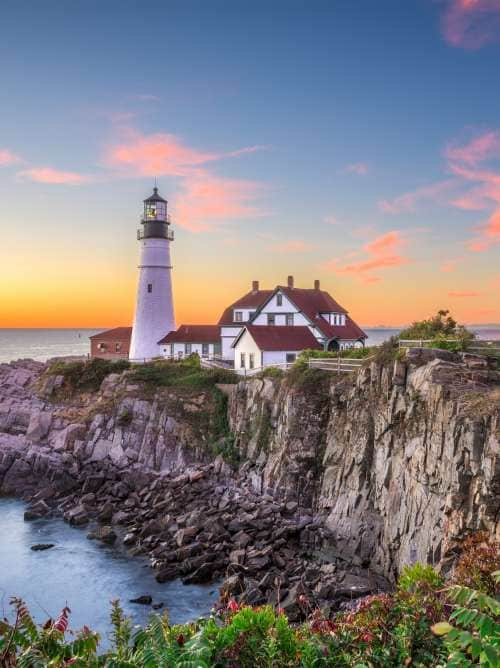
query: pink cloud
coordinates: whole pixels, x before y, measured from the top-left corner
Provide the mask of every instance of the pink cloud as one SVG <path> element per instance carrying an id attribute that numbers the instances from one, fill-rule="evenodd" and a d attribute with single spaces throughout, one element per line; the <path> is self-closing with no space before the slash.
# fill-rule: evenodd
<path id="1" fill-rule="evenodd" d="M 50 167 L 41 167 L 39 168 L 32 168 L 18 172 L 19 177 L 28 179 L 35 182 L 48 184 L 69 185 L 80 185 L 90 181 L 90 177 L 74 172 L 70 172 L 57 170 Z"/>
<path id="2" fill-rule="evenodd" d="M 453 46 L 472 50 L 477 49 L 491 42 L 498 41 L 500 33 L 500 0 L 448 0 L 446 8 L 441 20 L 442 33 L 446 42 Z"/>
<path id="3" fill-rule="evenodd" d="M 9 150 L 7 149 L 0 149 L 0 166 L 6 166 L 17 163 L 21 162 L 20 158 Z"/>
<path id="4" fill-rule="evenodd" d="M 192 175 L 195 170 L 208 163 L 225 158 L 231 158 L 265 149 L 265 146 L 252 146 L 225 153 L 202 151 L 187 146 L 175 135 L 163 133 L 145 135 L 130 129 L 126 131 L 127 136 L 125 141 L 109 147 L 105 155 L 105 162 L 108 166 L 117 168 L 133 175 L 146 176 L 181 176 Z"/>
<path id="5" fill-rule="evenodd" d="M 362 176 L 367 174 L 369 170 L 368 165 L 362 162 L 352 163 L 345 167 L 345 171 L 356 174 Z"/>
<path id="6" fill-rule="evenodd" d="M 400 254 L 401 249 L 407 244 L 407 241 L 398 230 L 394 230 L 378 237 L 363 246 L 362 251 L 370 257 L 366 259 L 358 262 L 346 264 L 342 264 L 340 260 L 333 260 L 326 266 L 332 271 L 340 275 L 345 274 L 356 275 L 363 283 L 374 283 L 380 281 L 380 277 L 376 276 L 372 272 L 376 270 L 398 267 L 409 263 L 410 259 Z"/>
<path id="7" fill-rule="evenodd" d="M 131 129 L 126 129 L 124 140 L 107 148 L 104 160 L 108 167 L 115 168 L 124 176 L 166 176 L 179 177 L 181 181 L 181 191 L 174 203 L 175 222 L 181 226 L 194 232 L 201 232 L 207 230 L 232 218 L 240 218 L 263 215 L 251 202 L 261 188 L 257 182 L 215 176 L 208 168 L 209 164 L 228 158 L 235 158 L 269 148 L 261 145 L 244 147 L 230 152 L 216 152 L 204 151 L 188 146 L 174 135 L 165 133 L 146 135 Z"/>
<path id="8" fill-rule="evenodd" d="M 242 218 L 258 216 L 262 213 L 250 203 L 254 198 L 260 188 L 259 184 L 249 181 L 228 179 L 216 177 L 206 173 L 200 173 L 186 179 L 184 185 L 184 192 L 179 195 L 173 203 L 175 223 L 194 232 L 200 232 L 205 231 L 220 223 L 233 218 Z"/>
<path id="9" fill-rule="evenodd" d="M 475 291 L 451 291 L 447 293 L 450 298 L 474 298 L 481 297 L 482 295 L 483 294 Z"/>
<path id="10" fill-rule="evenodd" d="M 313 249 L 315 246 L 314 244 L 298 239 L 294 239 L 273 245 L 273 250 L 284 253 L 295 253 L 306 252 Z"/>
<path id="11" fill-rule="evenodd" d="M 454 144 L 449 144 L 444 152 L 449 161 L 458 161 L 471 165 L 475 165 L 487 159 L 500 156 L 500 131 L 488 131 L 474 138 L 461 147 Z"/>
<path id="12" fill-rule="evenodd" d="M 405 193 L 391 200 L 381 200 L 378 204 L 380 210 L 385 213 L 396 214 L 415 211 L 417 203 L 423 200 L 445 201 L 443 195 L 451 190 L 455 185 L 455 180 L 445 180 L 416 189 L 416 190 Z"/>
<path id="13" fill-rule="evenodd" d="M 336 216 L 330 215 L 332 216 L 326 216 L 323 220 L 324 223 L 331 225 L 338 225 L 341 223 L 340 222 Z"/>

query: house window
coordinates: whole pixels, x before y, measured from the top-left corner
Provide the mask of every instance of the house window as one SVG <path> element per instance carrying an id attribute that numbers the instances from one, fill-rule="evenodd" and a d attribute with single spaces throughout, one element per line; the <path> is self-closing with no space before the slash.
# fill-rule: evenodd
<path id="1" fill-rule="evenodd" d="M 267 314 L 267 325 L 275 325 L 275 315 L 273 314 Z"/>
<path id="2" fill-rule="evenodd" d="M 152 283 L 148 283 L 147 288 L 148 293 L 152 293 L 152 289 L 153 287 Z"/>
<path id="3" fill-rule="evenodd" d="M 286 353 L 286 363 L 294 363 L 296 359 L 296 353 Z"/>
<path id="4" fill-rule="evenodd" d="M 240 311 L 235 311 L 234 314 L 234 321 L 237 322 L 242 322 L 243 320 L 243 313 Z"/>
<path id="5" fill-rule="evenodd" d="M 122 346 L 121 342 L 117 342 L 115 345 L 115 351 L 116 353 L 120 353 L 122 348 Z"/>
<path id="6" fill-rule="evenodd" d="M 294 324 L 294 315 L 293 313 L 291 314 L 287 314 L 286 317 L 286 325 L 289 326 L 293 326 Z"/>
<path id="7" fill-rule="evenodd" d="M 254 311 L 250 311 L 249 314 L 249 321 L 251 321 L 253 317 L 254 317 L 256 312 Z"/>
<path id="8" fill-rule="evenodd" d="M 341 315 L 343 316 L 339 316 L 339 320 L 340 320 L 339 324 L 343 326 L 345 326 L 345 315 Z"/>
<path id="9" fill-rule="evenodd" d="M 176 345 L 172 344 L 170 346 L 170 354 L 173 358 L 175 351 L 175 346 Z"/>
<path id="10" fill-rule="evenodd" d="M 192 351 L 192 344 L 190 343 L 186 343 L 185 346 L 185 353 L 186 355 L 190 355 Z"/>
<path id="11" fill-rule="evenodd" d="M 207 358 L 209 355 L 209 344 L 207 343 L 203 343 L 202 346 L 202 357 Z"/>
<path id="12" fill-rule="evenodd" d="M 255 367 L 255 355 L 254 353 L 250 353 L 249 356 L 249 367 L 250 369 L 254 369 Z"/>
<path id="13" fill-rule="evenodd" d="M 278 293 L 276 297 L 277 306 L 282 306 L 283 301 L 283 297 L 281 293 Z"/>
<path id="14" fill-rule="evenodd" d="M 99 351 L 105 351 L 107 349 L 107 345 L 105 343 L 101 342 L 102 343 L 99 343 L 97 347 Z"/>
<path id="15" fill-rule="evenodd" d="M 178 355 L 178 359 L 182 359 L 183 357 L 183 351 L 179 350 L 177 354 Z"/>
<path id="16" fill-rule="evenodd" d="M 245 368 L 246 364 L 246 358 L 245 353 L 240 353 L 240 368 Z"/>

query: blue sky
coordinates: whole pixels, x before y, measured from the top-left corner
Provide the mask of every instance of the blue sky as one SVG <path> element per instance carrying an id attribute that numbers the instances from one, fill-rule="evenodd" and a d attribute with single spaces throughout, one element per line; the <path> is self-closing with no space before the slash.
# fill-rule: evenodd
<path id="1" fill-rule="evenodd" d="M 173 250 L 177 321 L 211 321 L 256 278 L 271 287 L 293 272 L 299 284 L 309 285 L 316 276 L 363 324 L 402 323 L 447 306 L 465 321 L 500 321 L 499 287 L 500 257 L 495 213 L 500 207 L 496 181 L 500 151 L 499 31 L 500 4 L 497 0 L 389 1 L 370 1 L 166 2 L 19 2 L 2 7 L 0 27 L 1 108 L 0 119 L 0 223 L 9 240 L 3 251 L 1 294 L 6 305 L 1 325 L 128 325 L 133 311 L 136 254 L 135 229 L 142 200 L 151 189 L 154 174 L 171 205 L 177 239 Z"/>

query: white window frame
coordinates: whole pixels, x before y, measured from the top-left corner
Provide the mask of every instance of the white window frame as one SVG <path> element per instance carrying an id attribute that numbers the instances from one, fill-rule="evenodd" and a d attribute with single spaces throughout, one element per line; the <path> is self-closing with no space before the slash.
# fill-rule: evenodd
<path id="1" fill-rule="evenodd" d="M 253 353 L 249 353 L 249 369 L 254 369 L 255 367 L 255 353 L 251 352 Z"/>
<path id="2" fill-rule="evenodd" d="M 185 355 L 188 356 L 192 354 L 192 343 L 185 343 Z"/>
<path id="3" fill-rule="evenodd" d="M 246 354 L 243 352 L 241 352 L 240 355 L 240 368 L 244 369 L 245 367 L 246 369 Z"/>
<path id="4" fill-rule="evenodd" d="M 241 311 L 234 311 L 234 322 L 243 322 L 243 312 Z"/>
<path id="5" fill-rule="evenodd" d="M 286 315 L 285 322 L 286 326 L 294 326 L 294 314 L 292 313 L 287 313 Z M 290 319 L 290 323 L 289 321 Z"/>
<path id="6" fill-rule="evenodd" d="M 271 313 L 268 313 L 267 316 L 267 325 L 273 326 L 276 325 L 276 318 L 275 314 Z M 272 323 L 271 321 L 272 319 Z"/>
<path id="7" fill-rule="evenodd" d="M 282 306 L 283 302 L 283 295 L 280 293 L 279 292 L 276 296 L 276 300 L 277 306 Z"/>

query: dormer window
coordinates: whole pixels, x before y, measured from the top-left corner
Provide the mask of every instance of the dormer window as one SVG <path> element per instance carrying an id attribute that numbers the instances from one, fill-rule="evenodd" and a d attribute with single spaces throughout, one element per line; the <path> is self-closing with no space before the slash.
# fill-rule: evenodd
<path id="1" fill-rule="evenodd" d="M 283 295 L 280 293 L 279 292 L 276 296 L 277 307 L 278 306 L 282 306 L 283 302 Z"/>
<path id="2" fill-rule="evenodd" d="M 243 320 L 243 315 L 242 311 L 235 311 L 234 314 L 234 321 L 237 322 L 242 322 Z"/>

